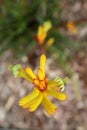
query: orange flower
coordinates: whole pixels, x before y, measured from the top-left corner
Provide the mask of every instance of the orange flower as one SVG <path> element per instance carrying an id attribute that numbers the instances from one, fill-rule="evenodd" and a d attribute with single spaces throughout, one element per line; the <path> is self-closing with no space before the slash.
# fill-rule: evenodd
<path id="1" fill-rule="evenodd" d="M 32 69 L 28 67 L 24 69 L 19 65 L 11 66 L 10 69 L 13 73 L 15 77 L 22 77 L 29 81 L 29 82 L 33 83 L 34 87 L 32 92 L 28 95 L 24 97 L 19 100 L 19 106 L 22 106 L 23 108 L 27 108 L 32 112 L 36 110 L 41 103 L 45 109 L 47 113 L 51 115 L 52 114 L 56 111 L 57 107 L 50 101 L 48 96 L 51 96 L 59 100 L 64 100 L 66 99 L 66 95 L 63 93 L 58 91 L 57 87 L 61 88 L 62 87 L 63 89 L 64 85 L 64 81 L 65 82 L 63 79 L 59 78 L 58 78 L 55 80 L 49 80 L 46 78 L 45 71 L 46 56 L 45 55 L 41 55 L 40 60 L 40 66 L 37 70 L 37 75 L 33 73 Z"/>
<path id="2" fill-rule="evenodd" d="M 76 27 L 73 22 L 69 21 L 68 21 L 66 25 L 67 28 L 71 33 L 76 34 L 78 33 L 78 29 Z"/>

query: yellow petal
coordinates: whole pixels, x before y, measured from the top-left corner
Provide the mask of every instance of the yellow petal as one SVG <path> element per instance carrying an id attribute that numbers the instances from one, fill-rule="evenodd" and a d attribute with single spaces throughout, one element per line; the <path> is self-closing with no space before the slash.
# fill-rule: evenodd
<path id="1" fill-rule="evenodd" d="M 39 79 L 42 80 L 44 79 L 44 77 L 43 73 L 41 69 L 38 69 L 37 71 Z"/>
<path id="2" fill-rule="evenodd" d="M 33 82 L 35 85 L 36 86 L 40 85 L 39 84 L 39 80 L 38 79 L 34 79 L 36 80 L 33 80 Z"/>
<path id="3" fill-rule="evenodd" d="M 45 67 L 46 61 L 46 57 L 43 53 L 43 55 L 41 55 L 40 60 L 40 68 L 42 71 L 45 78 Z"/>
<path id="4" fill-rule="evenodd" d="M 44 32 L 48 32 L 52 27 L 52 25 L 50 21 L 46 21 L 46 23 L 45 21 L 43 26 Z"/>
<path id="5" fill-rule="evenodd" d="M 42 33 L 42 35 L 40 36 L 38 36 L 38 43 L 41 45 L 44 43 L 47 35 L 46 33 Z"/>
<path id="6" fill-rule="evenodd" d="M 20 105 L 18 106 L 23 106 L 30 102 L 32 100 L 36 98 L 39 94 L 39 90 L 35 87 L 33 91 L 28 95 L 20 99 L 18 103 Z"/>
<path id="7" fill-rule="evenodd" d="M 39 26 L 37 35 L 38 41 L 38 42 L 40 45 L 43 44 L 47 35 L 44 31 L 42 26 Z"/>
<path id="8" fill-rule="evenodd" d="M 51 102 L 50 101 L 45 93 L 43 93 L 43 97 L 42 104 L 44 107 L 46 111 L 49 115 L 53 114 L 56 110 L 57 109 L 55 105 Z"/>
<path id="9" fill-rule="evenodd" d="M 30 82 L 32 82 L 32 78 L 28 75 L 24 69 L 20 69 L 18 75 L 16 76 L 21 77 L 22 77 L 29 81 Z"/>
<path id="10" fill-rule="evenodd" d="M 36 79 L 37 77 L 33 72 L 31 68 L 25 68 L 26 73 L 33 79 Z"/>
<path id="11" fill-rule="evenodd" d="M 61 100 L 65 100 L 66 99 L 66 95 L 57 91 L 56 91 L 53 89 L 54 90 L 48 89 L 46 91 L 47 94 L 57 99 Z"/>
<path id="12" fill-rule="evenodd" d="M 41 26 L 38 27 L 37 37 L 40 37 L 43 33 L 43 27 Z"/>
<path id="13" fill-rule="evenodd" d="M 40 92 L 38 96 L 39 97 L 37 97 L 30 102 L 28 107 L 31 112 L 36 110 L 37 108 L 40 104 L 43 98 L 43 96 Z"/>
<path id="14" fill-rule="evenodd" d="M 46 43 L 46 46 L 49 47 L 54 43 L 54 38 L 50 38 Z"/>
<path id="15" fill-rule="evenodd" d="M 49 80 L 48 82 L 47 80 L 47 85 L 49 88 L 56 87 L 60 87 L 62 85 L 60 83 L 53 80 Z"/>

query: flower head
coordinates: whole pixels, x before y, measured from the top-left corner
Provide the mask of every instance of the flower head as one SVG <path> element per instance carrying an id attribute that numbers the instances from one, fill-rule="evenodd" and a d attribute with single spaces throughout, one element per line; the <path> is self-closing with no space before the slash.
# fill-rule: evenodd
<path id="1" fill-rule="evenodd" d="M 45 23 L 44 21 L 44 24 L 39 26 L 38 28 L 37 35 L 35 37 L 36 42 L 37 41 L 39 45 L 43 45 L 44 43 L 48 45 L 46 46 L 51 46 L 53 44 L 54 40 L 54 38 L 50 38 L 47 42 L 45 42 L 47 35 L 48 31 L 52 28 L 51 22 L 50 21 L 46 21 Z"/>
<path id="2" fill-rule="evenodd" d="M 77 34 L 78 33 L 78 29 L 76 27 L 73 22 L 69 21 L 68 21 L 66 25 L 67 29 L 73 34 Z"/>
<path id="3" fill-rule="evenodd" d="M 34 73 L 33 73 L 32 69 L 28 67 L 24 68 L 21 68 L 18 64 L 18 67 L 16 64 L 16 67 L 14 66 L 10 66 L 10 69 L 13 73 L 16 77 L 20 77 L 24 78 L 30 82 L 34 85 L 34 87 L 31 93 L 28 95 L 24 97 L 19 100 L 19 106 L 22 106 L 23 108 L 27 108 L 32 112 L 36 110 L 41 103 L 45 109 L 47 113 L 51 115 L 52 114 L 56 111 L 57 107 L 49 100 L 49 96 L 51 96 L 59 100 L 64 100 L 66 99 L 66 95 L 58 90 L 57 88 L 61 88 L 62 87 L 63 89 L 65 80 L 58 77 L 56 80 L 49 80 L 46 78 L 45 71 L 46 56 L 45 55 L 41 55 L 40 60 L 40 66 L 37 70 L 37 75 Z M 14 70 L 16 71 L 16 75 L 15 75 Z M 13 69 L 16 68 L 18 69 Z"/>

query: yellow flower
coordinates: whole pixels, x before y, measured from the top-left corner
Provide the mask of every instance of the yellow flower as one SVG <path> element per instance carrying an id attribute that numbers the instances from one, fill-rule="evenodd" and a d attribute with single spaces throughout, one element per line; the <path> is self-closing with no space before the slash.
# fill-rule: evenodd
<path id="1" fill-rule="evenodd" d="M 38 28 L 37 35 L 35 37 L 36 42 L 37 41 L 39 45 L 41 45 L 45 43 L 46 45 L 45 40 L 47 36 L 48 31 L 52 28 L 51 22 L 50 21 L 46 21 L 45 23 L 44 21 L 44 24 L 39 26 Z M 51 37 L 47 42 L 48 46 L 52 45 L 54 41 L 53 37 L 52 39 Z"/>
<path id="2" fill-rule="evenodd" d="M 78 33 L 78 29 L 76 27 L 73 22 L 69 21 L 68 21 L 66 25 L 67 28 L 71 33 L 76 34 Z"/>
<path id="3" fill-rule="evenodd" d="M 66 99 L 66 95 L 63 93 L 58 91 L 57 87 L 61 88 L 61 85 L 63 88 L 64 83 L 64 79 L 59 78 L 59 77 L 55 80 L 49 80 L 46 78 L 45 71 L 46 56 L 43 53 L 40 58 L 40 66 L 37 70 L 37 75 L 33 73 L 32 69 L 28 67 L 26 68 L 21 68 L 21 66 L 20 65 L 10 66 L 10 70 L 12 71 L 15 76 L 16 77 L 20 77 L 24 78 L 30 82 L 33 83 L 34 87 L 31 93 L 28 95 L 24 97 L 19 100 L 19 106 L 22 106 L 24 108 L 28 108 L 30 112 L 32 112 L 36 110 L 41 103 L 43 107 L 44 107 L 46 112 L 50 115 L 54 113 L 56 111 L 57 107 L 49 100 L 49 96 L 51 96 L 59 100 L 64 100 Z"/>

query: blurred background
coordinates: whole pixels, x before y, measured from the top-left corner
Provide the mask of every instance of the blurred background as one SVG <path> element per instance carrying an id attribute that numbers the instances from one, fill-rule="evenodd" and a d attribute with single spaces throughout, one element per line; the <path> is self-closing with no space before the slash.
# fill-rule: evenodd
<path id="1" fill-rule="evenodd" d="M 87 130 L 87 13 L 87 0 L 42 0 L 0 0 L 0 129 L 8 128 L 11 129 L 16 129 L 51 130 Z M 65 92 L 67 95 L 67 100 L 62 102 L 54 99 L 51 100 L 58 106 L 58 110 L 53 116 L 49 117 L 45 114 L 41 105 L 36 111 L 32 113 L 18 106 L 18 101 L 20 97 L 22 97 L 31 91 L 33 86 L 25 80 L 13 77 L 12 73 L 8 69 L 9 64 L 20 64 L 24 67 L 29 66 L 34 70 L 38 67 L 39 63 L 39 58 L 42 53 L 45 53 L 47 57 L 46 68 L 46 74 L 49 79 L 53 79 L 58 76 L 63 77 L 69 77 L 69 83 L 65 87 Z M 47 36 L 44 42 L 40 43 L 37 39 L 38 27 L 46 22 L 46 21 L 50 21 L 52 25 L 51 29 L 47 32 Z M 53 42 L 46 42 L 52 37 Z"/>

